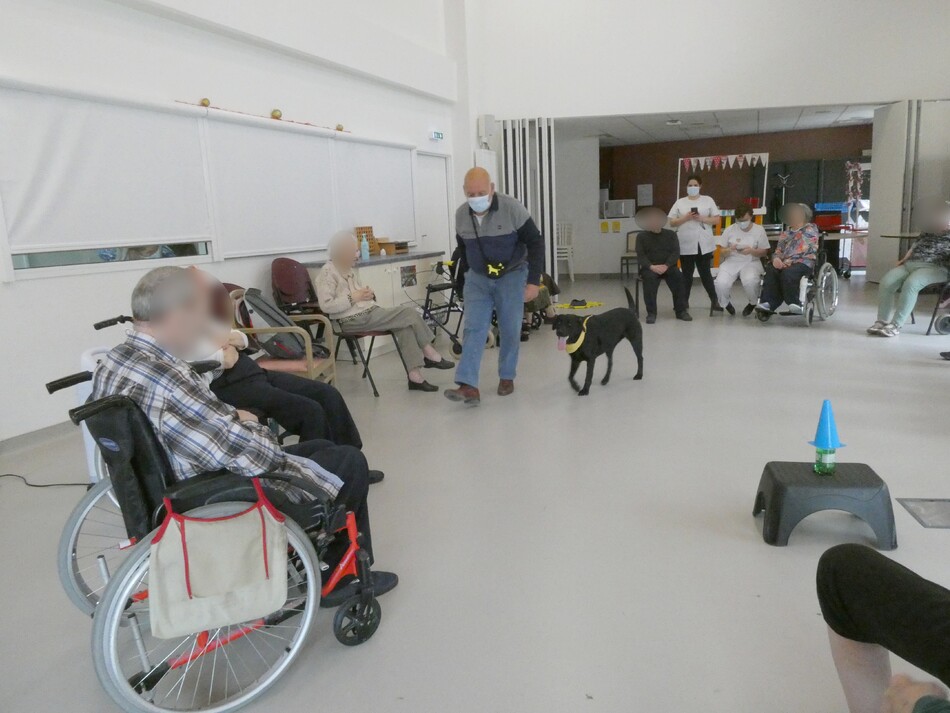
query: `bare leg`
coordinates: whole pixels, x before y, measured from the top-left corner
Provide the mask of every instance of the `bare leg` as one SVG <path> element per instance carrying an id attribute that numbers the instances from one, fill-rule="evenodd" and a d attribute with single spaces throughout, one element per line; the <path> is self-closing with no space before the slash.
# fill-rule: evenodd
<path id="1" fill-rule="evenodd" d="M 442 360 L 441 354 L 430 344 L 423 347 L 423 353 L 425 357 L 431 361 L 438 362 Z"/>
<path id="2" fill-rule="evenodd" d="M 409 381 L 416 383 L 421 383 L 426 380 L 420 369 L 416 368 L 408 371 L 407 373 Z"/>
<path id="3" fill-rule="evenodd" d="M 832 655 L 846 699 L 850 713 L 880 713 L 884 702 L 884 694 L 890 684 L 891 674 L 890 656 L 888 651 L 881 646 L 851 641 L 828 629 Z"/>

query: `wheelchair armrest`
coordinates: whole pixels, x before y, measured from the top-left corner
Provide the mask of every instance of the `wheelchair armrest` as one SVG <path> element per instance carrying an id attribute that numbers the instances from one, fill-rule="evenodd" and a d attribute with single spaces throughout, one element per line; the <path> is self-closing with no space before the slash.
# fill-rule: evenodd
<path id="1" fill-rule="evenodd" d="M 182 513 L 204 505 L 220 502 L 256 502 L 258 497 L 250 478 L 226 471 L 216 471 L 203 473 L 172 484 L 165 489 L 164 496 L 171 501 L 176 512 Z"/>
<path id="2" fill-rule="evenodd" d="M 294 488 L 305 493 L 315 500 L 325 505 L 329 505 L 331 500 L 328 494 L 314 483 L 308 480 L 288 475 L 268 473 L 258 477 L 263 481 L 274 480 L 292 484 Z"/>

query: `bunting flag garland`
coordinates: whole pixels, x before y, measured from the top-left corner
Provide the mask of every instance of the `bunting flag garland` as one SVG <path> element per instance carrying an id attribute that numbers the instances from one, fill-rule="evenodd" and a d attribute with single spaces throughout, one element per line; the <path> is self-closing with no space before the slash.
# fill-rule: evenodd
<path id="1" fill-rule="evenodd" d="M 702 170 L 737 168 L 755 167 L 761 165 L 767 165 L 769 153 L 747 153 L 743 154 L 717 155 L 698 157 L 685 157 L 680 159 L 683 169 L 688 172 L 694 172 Z"/>

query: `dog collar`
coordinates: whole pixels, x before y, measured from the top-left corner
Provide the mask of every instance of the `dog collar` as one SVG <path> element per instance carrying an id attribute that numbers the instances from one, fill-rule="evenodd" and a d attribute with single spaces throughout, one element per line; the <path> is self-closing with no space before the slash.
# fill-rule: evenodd
<path id="1" fill-rule="evenodd" d="M 586 325 L 590 317 L 586 317 L 582 325 L 582 331 L 578 338 L 575 342 L 569 342 L 565 344 L 565 348 L 568 354 L 573 353 L 578 350 L 583 343 L 586 336 Z"/>

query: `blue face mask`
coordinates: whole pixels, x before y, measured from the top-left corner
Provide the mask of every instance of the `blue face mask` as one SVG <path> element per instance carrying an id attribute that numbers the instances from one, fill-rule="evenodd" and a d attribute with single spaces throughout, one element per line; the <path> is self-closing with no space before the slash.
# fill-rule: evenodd
<path id="1" fill-rule="evenodd" d="M 484 213 L 491 207 L 491 196 L 481 196 L 471 197 L 467 199 L 469 207 L 476 213 Z"/>
<path id="2" fill-rule="evenodd" d="M 688 196 L 692 197 L 700 195 L 700 186 L 687 186 L 687 192 Z"/>

